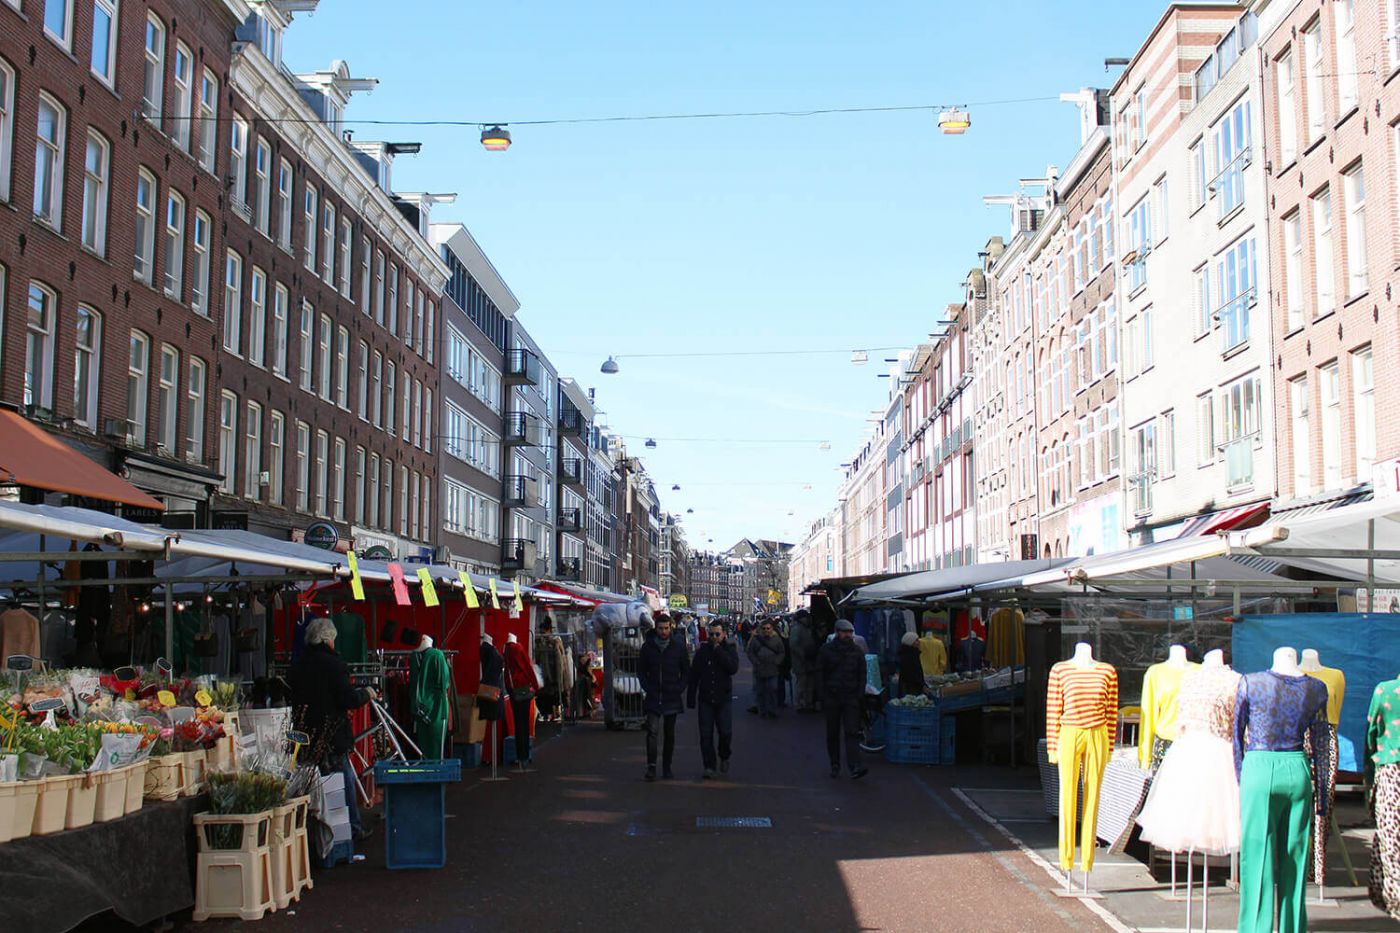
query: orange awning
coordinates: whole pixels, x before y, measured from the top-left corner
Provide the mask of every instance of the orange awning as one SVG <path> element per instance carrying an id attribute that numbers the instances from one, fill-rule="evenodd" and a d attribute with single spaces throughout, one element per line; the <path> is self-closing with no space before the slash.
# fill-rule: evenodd
<path id="1" fill-rule="evenodd" d="M 164 504 L 89 459 L 13 411 L 0 409 L 0 481 L 67 494 L 164 511 Z"/>

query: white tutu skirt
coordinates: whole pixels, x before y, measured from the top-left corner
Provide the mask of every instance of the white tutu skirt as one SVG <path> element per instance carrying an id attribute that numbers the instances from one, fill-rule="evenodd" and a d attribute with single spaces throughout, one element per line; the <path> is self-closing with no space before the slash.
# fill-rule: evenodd
<path id="1" fill-rule="evenodd" d="M 1221 856 L 1237 851 L 1240 845 L 1241 820 L 1239 787 L 1235 776 L 1232 742 L 1203 731 L 1185 732 L 1169 748 L 1151 785 L 1148 798 L 1137 820 L 1142 828 L 1141 837 L 1161 849 L 1174 852 L 1192 851 Z"/>

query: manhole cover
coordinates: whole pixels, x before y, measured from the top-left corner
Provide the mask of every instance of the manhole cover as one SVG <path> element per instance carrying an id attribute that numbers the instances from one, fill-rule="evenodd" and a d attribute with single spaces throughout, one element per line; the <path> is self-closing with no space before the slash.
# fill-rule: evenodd
<path id="1" fill-rule="evenodd" d="M 696 817 L 696 828 L 703 829 L 752 828 L 772 828 L 772 822 L 770 818 L 762 817 Z"/>

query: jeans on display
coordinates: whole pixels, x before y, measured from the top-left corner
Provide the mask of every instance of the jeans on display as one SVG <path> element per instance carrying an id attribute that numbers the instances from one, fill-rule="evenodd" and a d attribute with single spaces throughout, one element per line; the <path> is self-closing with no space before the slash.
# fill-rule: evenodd
<path id="1" fill-rule="evenodd" d="M 758 697 L 758 706 L 760 715 L 775 715 L 778 704 L 780 678 L 776 676 L 756 678 Z"/>
<path id="2" fill-rule="evenodd" d="M 515 731 L 516 761 L 520 763 L 528 763 L 531 759 L 530 728 L 532 716 L 532 700 L 519 700 L 511 699 L 510 702 Z"/>
<path id="3" fill-rule="evenodd" d="M 352 833 L 358 835 L 363 829 L 358 803 L 358 786 L 351 756 L 348 752 L 340 756 L 338 768 L 344 776 L 345 786 L 345 797 Z"/>
<path id="4" fill-rule="evenodd" d="M 1061 869 L 1067 871 L 1073 867 L 1075 848 L 1075 823 L 1081 773 L 1083 778 L 1084 798 L 1079 844 L 1082 870 L 1088 873 L 1093 868 L 1096 840 L 1099 792 L 1110 751 L 1107 724 L 1088 729 L 1061 723 L 1058 741 L 1059 798 L 1059 856 Z"/>
<path id="5" fill-rule="evenodd" d="M 1240 899 L 1238 933 L 1303 933 L 1307 928 L 1305 896 L 1305 862 L 1308 852 L 1314 812 L 1313 782 L 1307 757 L 1303 751 L 1246 751 L 1240 777 L 1241 806 Z M 1277 900 L 1278 924 L 1274 926 L 1274 913 Z"/>
<path id="6" fill-rule="evenodd" d="M 728 700 L 717 703 L 699 703 L 697 708 L 699 724 L 701 749 L 704 768 L 711 770 L 716 769 L 715 733 L 718 732 L 718 759 L 727 760 L 731 757 L 732 745 L 732 703 Z"/>
<path id="7" fill-rule="evenodd" d="M 839 768 L 841 760 L 841 739 L 844 731 L 847 766 L 852 773 L 861 767 L 861 754 L 860 747 L 862 720 L 861 702 L 858 698 L 842 702 L 827 700 L 823 705 L 826 718 L 826 739 L 829 758 L 832 768 Z"/>
<path id="8" fill-rule="evenodd" d="M 664 732 L 662 743 L 662 762 L 663 770 L 669 772 L 672 766 L 675 743 L 675 726 L 677 713 L 664 714 L 646 713 L 646 747 L 648 767 L 655 767 L 657 759 L 658 746 L 658 733 Z"/>

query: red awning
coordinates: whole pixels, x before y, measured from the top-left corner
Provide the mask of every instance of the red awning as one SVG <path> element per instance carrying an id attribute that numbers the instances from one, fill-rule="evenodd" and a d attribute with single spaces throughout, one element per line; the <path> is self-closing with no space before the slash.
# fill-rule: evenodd
<path id="1" fill-rule="evenodd" d="M 1177 537 L 1182 538 L 1208 535 L 1231 530 L 1237 530 L 1255 526 L 1268 516 L 1269 505 L 1266 501 L 1205 514 L 1191 520 Z"/>
<path id="2" fill-rule="evenodd" d="M 163 511 L 164 504 L 89 459 L 13 411 L 0 410 L 0 481 L 45 490 Z"/>

